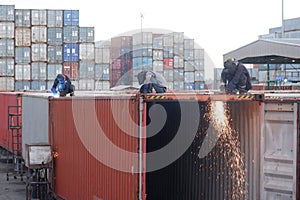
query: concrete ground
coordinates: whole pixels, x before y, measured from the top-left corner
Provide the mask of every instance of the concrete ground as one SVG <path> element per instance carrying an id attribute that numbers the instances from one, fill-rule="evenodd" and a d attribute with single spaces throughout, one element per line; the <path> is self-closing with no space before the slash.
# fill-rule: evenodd
<path id="1" fill-rule="evenodd" d="M 16 173 L 16 178 L 14 178 L 14 173 L 13 166 L 12 162 L 7 164 L 6 160 L 7 156 L 1 150 L 0 161 L 0 200 L 26 200 L 26 176 L 23 176 L 23 181 L 22 181 L 20 176 Z M 7 182 L 7 172 L 9 172 L 9 179 Z"/>

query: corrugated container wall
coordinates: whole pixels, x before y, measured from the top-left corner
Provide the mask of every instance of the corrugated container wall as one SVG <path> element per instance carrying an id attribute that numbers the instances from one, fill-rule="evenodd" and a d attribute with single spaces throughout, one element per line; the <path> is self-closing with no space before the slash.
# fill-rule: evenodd
<path id="1" fill-rule="evenodd" d="M 80 43 L 79 46 L 79 59 L 82 60 L 87 60 L 92 61 L 90 60 L 95 60 L 95 48 L 94 43 Z"/>
<path id="2" fill-rule="evenodd" d="M 14 74 L 14 59 L 12 58 L 1 58 L 0 61 L 0 76 L 14 76 L 15 72 Z"/>
<path id="3" fill-rule="evenodd" d="M 79 27 L 79 42 L 82 42 L 93 43 L 95 39 L 94 35 L 95 29 L 94 27 Z"/>
<path id="4" fill-rule="evenodd" d="M 28 28 L 18 27 L 20 28 L 16 28 L 15 33 L 15 40 L 16 46 L 30 46 L 31 44 L 31 30 L 32 29 Z"/>
<path id="5" fill-rule="evenodd" d="M 13 5 L 0 5 L 0 21 L 14 21 L 15 19 L 15 12 L 14 14 L 15 6 Z"/>
<path id="6" fill-rule="evenodd" d="M 31 11 L 28 9 L 15 9 L 15 26 L 18 27 L 30 27 L 31 25 Z"/>
<path id="7" fill-rule="evenodd" d="M 62 27 L 63 25 L 63 10 L 47 10 L 47 26 L 50 27 Z"/>
<path id="8" fill-rule="evenodd" d="M 47 29 L 48 33 L 47 32 L 48 36 L 48 40 L 47 41 L 49 45 L 62 45 L 63 41 L 63 29 L 61 28 L 49 28 Z"/>
<path id="9" fill-rule="evenodd" d="M 40 10 L 32 9 L 31 12 L 31 25 L 36 26 L 46 26 L 47 24 L 47 14 L 46 16 L 47 11 L 45 10 Z"/>
<path id="10" fill-rule="evenodd" d="M 79 60 L 79 45 L 77 44 L 64 44 L 63 47 L 63 61 L 70 62 L 75 61 L 75 62 Z"/>
<path id="11" fill-rule="evenodd" d="M 14 57 L 14 44 L 15 44 L 13 39 L 0 39 L 0 57 Z"/>
<path id="12" fill-rule="evenodd" d="M 64 10 L 63 13 L 63 26 L 79 26 L 79 10 Z"/>
<path id="13" fill-rule="evenodd" d="M 12 22 L 0 22 L 0 38 L 14 38 L 15 33 L 14 28 L 14 23 Z"/>
<path id="14" fill-rule="evenodd" d="M 67 27 L 63 27 L 63 42 L 66 43 L 78 43 L 79 41 L 79 27 L 69 26 L 65 26 Z"/>
<path id="15" fill-rule="evenodd" d="M 14 79 L 13 77 L 9 77 L 5 76 L 7 77 L 0 77 L 0 90 L 2 90 L 13 91 L 14 89 Z"/>
<path id="16" fill-rule="evenodd" d="M 25 139 L 22 143 L 24 148 L 25 143 L 42 142 L 50 142 L 59 156 L 55 159 L 55 193 L 60 197 L 64 199 L 104 199 L 111 200 L 115 199 L 130 200 L 138 200 L 138 172 L 138 154 L 138 103 L 137 99 L 127 96 L 122 97 L 122 94 L 119 98 L 110 97 L 104 98 L 78 98 L 50 99 L 41 97 L 27 96 L 23 96 L 23 134 Z"/>

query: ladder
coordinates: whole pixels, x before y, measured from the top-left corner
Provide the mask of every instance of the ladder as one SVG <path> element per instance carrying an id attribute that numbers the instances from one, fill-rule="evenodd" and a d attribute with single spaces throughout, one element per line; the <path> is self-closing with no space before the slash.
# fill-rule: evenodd
<path id="1" fill-rule="evenodd" d="M 23 175 L 25 171 L 24 166 L 24 162 L 22 158 L 22 112 L 21 107 L 22 106 L 19 105 L 15 106 L 8 106 L 8 147 L 11 147 L 11 155 L 7 154 L 7 166 L 9 162 L 12 162 L 13 166 L 13 171 L 9 170 L 8 167 L 7 168 L 7 181 L 9 180 L 9 176 L 11 175 L 16 179 L 18 174 L 20 177 L 22 182 L 23 180 Z"/>

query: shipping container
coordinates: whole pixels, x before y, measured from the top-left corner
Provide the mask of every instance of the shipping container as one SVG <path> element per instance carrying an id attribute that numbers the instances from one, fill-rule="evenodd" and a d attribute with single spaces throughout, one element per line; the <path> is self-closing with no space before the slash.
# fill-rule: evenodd
<path id="1" fill-rule="evenodd" d="M 194 59 L 197 60 L 203 60 L 204 58 L 204 49 L 194 49 Z"/>
<path id="2" fill-rule="evenodd" d="M 109 91 L 110 89 L 110 82 L 108 81 L 95 81 L 95 90 L 98 91 Z"/>
<path id="3" fill-rule="evenodd" d="M 175 80 L 173 84 L 173 89 L 176 90 L 184 90 L 184 82 L 182 81 L 177 81 Z"/>
<path id="4" fill-rule="evenodd" d="M 79 42 L 90 43 L 96 42 L 95 41 L 95 35 L 94 37 L 95 28 L 93 27 L 79 27 Z"/>
<path id="5" fill-rule="evenodd" d="M 140 33 L 136 33 L 132 35 L 132 45 L 150 44 L 152 45 L 152 32 L 138 32 Z"/>
<path id="6" fill-rule="evenodd" d="M 15 40 L 16 46 L 30 46 L 31 44 L 31 29 L 29 28 L 24 28 L 20 27 L 15 29 Z"/>
<path id="7" fill-rule="evenodd" d="M 57 74 L 62 74 L 62 64 L 48 64 L 47 69 L 47 80 L 54 80 L 56 78 Z"/>
<path id="8" fill-rule="evenodd" d="M 195 81 L 204 81 L 204 71 L 196 71 L 194 72 L 195 76 L 194 74 L 195 78 Z"/>
<path id="9" fill-rule="evenodd" d="M 126 59 L 130 59 L 132 57 L 131 53 L 134 54 L 130 51 L 132 51 L 132 48 L 126 47 L 111 47 L 110 50 L 111 59 L 122 58 Z"/>
<path id="10" fill-rule="evenodd" d="M 37 43 L 36 44 L 32 44 L 31 46 L 31 50 L 32 54 L 31 55 L 32 61 L 47 61 L 47 44 Z"/>
<path id="11" fill-rule="evenodd" d="M 48 49 L 47 47 L 48 55 L 47 53 L 48 59 L 48 63 L 61 63 L 63 62 L 63 58 L 62 54 L 63 50 L 61 49 L 64 48 L 60 45 L 54 45 L 56 46 L 51 45 L 48 45 Z"/>
<path id="12" fill-rule="evenodd" d="M 173 69 L 165 69 L 164 71 L 163 69 L 163 74 L 162 74 L 166 81 L 169 82 L 173 82 L 174 80 L 174 76 Z"/>
<path id="13" fill-rule="evenodd" d="M 174 56 L 177 55 L 175 56 L 179 56 L 183 57 L 184 55 L 184 47 L 183 43 L 175 44 L 175 42 L 173 46 L 174 50 Z"/>
<path id="14" fill-rule="evenodd" d="M 94 61 L 80 61 L 79 64 L 79 79 L 90 79 L 94 80 L 95 78 L 95 65 Z"/>
<path id="15" fill-rule="evenodd" d="M 15 19 L 15 12 L 14 14 L 15 6 L 13 5 L 0 5 L 0 21 L 14 21 Z"/>
<path id="16" fill-rule="evenodd" d="M 12 39 L 0 39 L 0 57 L 14 57 L 14 40 Z"/>
<path id="17" fill-rule="evenodd" d="M 173 69 L 174 67 L 174 59 L 172 58 L 164 58 L 163 61 L 164 69 Z"/>
<path id="18" fill-rule="evenodd" d="M 193 82 L 194 83 L 190 83 L 184 82 L 184 90 L 195 90 L 195 83 Z"/>
<path id="19" fill-rule="evenodd" d="M 94 86 L 95 82 L 94 79 L 79 79 L 79 85 L 78 90 L 84 90 L 82 91 L 93 90 L 91 91 L 95 90 L 94 87 L 95 89 L 95 84 Z"/>
<path id="20" fill-rule="evenodd" d="M 79 27 L 71 26 L 65 26 L 67 27 L 63 27 L 63 42 L 66 43 L 78 43 L 79 41 Z"/>
<path id="21" fill-rule="evenodd" d="M 63 47 L 63 61 L 70 62 L 75 61 L 75 62 L 79 60 L 79 48 L 78 44 L 64 44 Z"/>
<path id="22" fill-rule="evenodd" d="M 192 72 L 195 71 L 195 66 L 193 61 L 186 61 L 185 59 L 184 64 L 184 71 Z"/>
<path id="23" fill-rule="evenodd" d="M 0 58 L 0 76 L 14 76 L 14 59 L 12 58 Z"/>
<path id="24" fill-rule="evenodd" d="M 32 62 L 31 65 L 31 79 L 33 80 L 37 80 L 41 81 L 41 80 L 45 81 L 46 79 L 47 67 L 47 63 L 45 62 Z"/>
<path id="25" fill-rule="evenodd" d="M 181 56 L 174 56 L 174 68 L 183 68 L 184 66 L 184 58 Z"/>
<path id="26" fill-rule="evenodd" d="M 174 56 L 174 51 L 173 47 L 164 47 L 163 50 L 163 58 L 173 58 Z"/>
<path id="27" fill-rule="evenodd" d="M 164 34 L 163 37 L 163 44 L 164 48 L 167 47 L 173 47 L 174 45 L 174 40 L 173 33 L 168 33 L 170 34 Z"/>
<path id="28" fill-rule="evenodd" d="M 67 75 L 70 79 L 74 80 L 78 79 L 78 73 L 79 71 L 78 62 L 64 62 L 63 65 L 63 74 Z"/>
<path id="29" fill-rule="evenodd" d="M 184 80 L 184 73 L 183 69 L 174 69 L 174 82 L 183 82 Z"/>
<path id="30" fill-rule="evenodd" d="M 63 10 L 63 26 L 79 26 L 79 10 Z"/>
<path id="31" fill-rule="evenodd" d="M 31 62 L 31 48 L 29 47 L 16 47 L 15 50 L 15 60 L 16 64 L 26 64 Z"/>
<path id="32" fill-rule="evenodd" d="M 163 62 L 164 61 L 153 60 L 153 71 L 160 72 L 164 71 L 163 70 L 163 65 L 164 67 Z"/>
<path id="33" fill-rule="evenodd" d="M 31 90 L 40 91 L 45 91 L 46 89 L 46 81 L 32 81 L 31 84 Z"/>
<path id="34" fill-rule="evenodd" d="M 0 95 L 0 102 L 1 100 L 0 109 L 0 113 L 1 117 L 0 124 L 0 146 L 10 152 L 12 152 L 12 141 L 17 142 L 13 139 L 11 131 L 8 126 L 9 122 L 9 114 L 16 114 L 10 112 L 15 111 L 17 110 L 13 109 L 12 109 L 8 107 L 20 106 L 21 108 L 21 102 L 22 104 L 21 97 L 21 93 L 13 92 L 1 92 Z M 19 120 L 19 122 L 22 122 L 21 116 L 16 116 L 12 118 L 15 121 L 13 125 Z M 20 144 L 22 143 L 21 138 L 20 136 Z M 22 134 L 22 132 L 20 129 L 19 133 Z M 0 81 L 1 83 L 1 79 L 0 77 Z"/>
<path id="35" fill-rule="evenodd" d="M 184 49 L 184 59 L 188 61 L 193 61 L 194 59 L 194 49 Z"/>
<path id="36" fill-rule="evenodd" d="M 22 144 L 24 149 L 26 144 L 41 142 L 51 144 L 54 151 L 58 153 L 58 157 L 55 160 L 55 186 L 54 191 L 57 196 L 66 199 L 107 199 L 138 200 L 138 158 L 138 125 L 138 104 L 135 96 L 125 94 L 106 96 L 108 97 L 96 97 L 93 93 L 90 97 L 62 98 L 53 98 L 34 95 L 23 95 L 22 100 L 23 136 Z"/>
<path id="37" fill-rule="evenodd" d="M 27 27 L 27 28 L 31 26 L 31 13 L 30 9 L 15 9 L 15 26 L 18 27 Z"/>
<path id="38" fill-rule="evenodd" d="M 203 81 L 196 81 L 195 79 L 195 90 L 202 90 L 206 89 L 205 86 L 205 82 Z"/>
<path id="39" fill-rule="evenodd" d="M 184 49 L 190 49 L 190 50 L 194 49 L 194 39 L 184 39 Z"/>
<path id="40" fill-rule="evenodd" d="M 167 90 L 173 90 L 174 86 L 174 83 L 172 82 L 167 82 Z"/>
<path id="41" fill-rule="evenodd" d="M 184 42 L 184 32 L 173 32 L 174 44 L 174 45 L 177 44 L 183 44 Z"/>
<path id="42" fill-rule="evenodd" d="M 45 26 L 32 26 L 31 29 L 31 41 L 34 43 L 46 43 L 47 41 L 47 27 Z"/>
<path id="43" fill-rule="evenodd" d="M 79 46 L 79 59 L 85 61 L 92 61 L 90 60 L 94 61 L 95 59 L 95 48 L 94 43 L 80 43 Z"/>
<path id="44" fill-rule="evenodd" d="M 109 64 L 103 63 L 105 64 L 95 64 L 95 80 L 105 81 L 109 81 L 110 77 L 110 64 Z M 96 82 L 95 84 L 95 88 L 97 88 L 96 86 Z"/>
<path id="45" fill-rule="evenodd" d="M 152 49 L 152 45 L 146 44 L 140 44 L 142 45 L 137 45 L 133 46 L 132 55 L 134 57 L 151 57 L 153 54 Z"/>
<path id="46" fill-rule="evenodd" d="M 156 61 L 157 60 L 162 61 L 163 59 L 163 51 L 161 50 L 153 49 L 153 60 Z"/>
<path id="47" fill-rule="evenodd" d="M 193 83 L 195 80 L 195 72 L 184 72 L 184 82 L 187 83 Z"/>
<path id="48" fill-rule="evenodd" d="M 47 10 L 47 27 L 62 27 L 63 25 L 63 10 Z"/>
<path id="49" fill-rule="evenodd" d="M 159 37 L 157 37 L 153 38 L 153 45 L 152 43 L 153 49 L 158 49 L 162 50 L 163 48 L 163 37 L 161 36 Z"/>
<path id="50" fill-rule="evenodd" d="M 15 78 L 6 76 L 4 77 L 0 77 L 0 90 L 9 91 L 13 91 L 14 89 L 14 79 Z"/>
<path id="51" fill-rule="evenodd" d="M 5 39 L 9 39 L 14 38 L 15 31 L 14 27 L 14 23 L 12 22 L 0 22 L 0 38 Z"/>
<path id="52" fill-rule="evenodd" d="M 110 49 L 109 47 L 105 47 L 101 48 L 96 47 L 95 50 L 95 63 L 100 63 L 98 64 L 105 63 L 109 64 L 110 62 Z"/>
<path id="53" fill-rule="evenodd" d="M 195 60 L 193 61 L 194 63 L 195 70 L 200 71 L 204 71 L 204 60 L 202 59 L 200 60 Z"/>
<path id="54" fill-rule="evenodd" d="M 47 24 L 47 10 L 41 9 L 43 10 L 32 9 L 31 12 L 31 25 L 36 26 L 46 26 Z"/>
<path id="55" fill-rule="evenodd" d="M 16 65 L 15 66 L 15 79 L 18 80 L 31 80 L 31 69 L 30 64 L 18 64 Z"/>
<path id="56" fill-rule="evenodd" d="M 111 38 L 111 42 L 110 46 L 113 48 L 131 48 L 132 46 L 132 36 L 117 36 L 119 37 L 115 37 Z"/>
<path id="57" fill-rule="evenodd" d="M 63 33 L 63 29 L 61 28 L 48 28 L 47 31 L 48 36 L 48 40 L 47 41 L 49 45 L 62 45 L 63 43 L 63 39 L 62 37 Z"/>
<path id="58" fill-rule="evenodd" d="M 15 83 L 15 89 L 13 90 L 18 91 L 25 91 L 30 90 L 31 86 L 30 81 L 16 80 Z"/>

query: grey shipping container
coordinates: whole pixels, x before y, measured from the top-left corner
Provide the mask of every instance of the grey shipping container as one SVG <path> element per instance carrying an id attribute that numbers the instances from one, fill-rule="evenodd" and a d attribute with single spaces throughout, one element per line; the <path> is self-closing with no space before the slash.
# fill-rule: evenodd
<path id="1" fill-rule="evenodd" d="M 184 49 L 184 59 L 187 60 L 194 60 L 194 49 Z"/>
<path id="2" fill-rule="evenodd" d="M 0 39 L 0 57 L 14 57 L 14 40 L 12 39 Z"/>
<path id="3" fill-rule="evenodd" d="M 173 82 L 174 78 L 173 70 L 172 69 L 168 70 L 166 68 L 163 72 L 163 75 L 167 82 Z"/>
<path id="4" fill-rule="evenodd" d="M 15 79 L 18 80 L 31 80 L 31 68 L 29 64 L 18 64 L 16 65 L 15 66 Z"/>
<path id="5" fill-rule="evenodd" d="M 184 60 L 182 56 L 174 56 L 174 62 L 173 60 L 174 64 L 174 68 L 183 68 L 184 66 Z"/>
<path id="6" fill-rule="evenodd" d="M 173 46 L 174 50 L 174 55 L 182 57 L 184 56 L 184 47 L 183 43 L 175 44 L 175 42 Z"/>
<path id="7" fill-rule="evenodd" d="M 174 45 L 179 43 L 183 44 L 184 42 L 184 32 L 173 32 L 174 44 Z"/>
<path id="8" fill-rule="evenodd" d="M 95 64 L 95 80 L 108 81 L 110 80 L 110 64 Z M 95 86 L 96 88 L 96 85 Z"/>
<path id="9" fill-rule="evenodd" d="M 192 61 L 184 61 L 184 71 L 194 71 L 195 69 L 194 62 Z"/>
<path id="10" fill-rule="evenodd" d="M 195 70 L 202 71 L 204 71 L 204 60 L 202 59 L 198 59 L 200 60 L 195 60 L 193 61 L 194 63 Z"/>
<path id="11" fill-rule="evenodd" d="M 110 82 L 108 81 L 95 81 L 95 90 L 100 91 L 109 91 L 110 89 Z"/>
<path id="12" fill-rule="evenodd" d="M 203 60 L 204 58 L 204 49 L 194 49 L 194 59 L 197 60 Z"/>
<path id="13" fill-rule="evenodd" d="M 152 44 L 152 32 L 144 32 L 140 33 L 136 33 L 132 35 L 132 43 L 133 45 L 148 44 Z"/>
<path id="14" fill-rule="evenodd" d="M 110 48 L 106 47 L 108 48 L 95 48 L 95 63 L 100 63 L 98 64 L 105 63 L 110 63 Z"/>
<path id="15" fill-rule="evenodd" d="M 66 43 L 78 43 L 79 41 L 79 27 L 67 26 L 68 27 L 63 27 L 63 42 Z"/>
<path id="16" fill-rule="evenodd" d="M 48 36 L 48 40 L 47 41 L 49 45 L 62 45 L 63 43 L 63 29 L 61 28 L 48 28 L 47 31 Z"/>
<path id="17" fill-rule="evenodd" d="M 162 72 L 163 70 L 163 61 L 155 60 L 153 62 L 153 70 L 157 72 Z"/>
<path id="18" fill-rule="evenodd" d="M 62 53 L 63 51 L 63 47 L 60 45 L 49 45 L 47 49 L 48 53 L 48 62 L 51 63 L 62 63 L 63 61 L 63 57 Z"/>
<path id="19" fill-rule="evenodd" d="M 79 64 L 79 79 L 94 79 L 95 71 L 95 65 L 94 61 L 80 61 Z"/>
<path id="20" fill-rule="evenodd" d="M 45 10 L 40 10 L 32 9 L 31 12 L 31 24 L 34 26 L 46 26 L 47 24 L 47 14 L 46 16 L 47 11 Z"/>
<path id="21" fill-rule="evenodd" d="M 31 25 L 31 11 L 28 9 L 15 9 L 15 26 L 18 27 L 30 27 Z"/>
<path id="22" fill-rule="evenodd" d="M 155 60 L 159 60 L 162 61 L 163 59 L 163 50 L 153 49 L 153 56 L 152 54 L 153 58 L 154 62 Z"/>
<path id="23" fill-rule="evenodd" d="M 137 45 L 133 46 L 133 50 L 132 55 L 134 57 L 151 57 L 153 55 L 152 50 L 152 45 L 146 44 L 140 44 L 142 45 Z"/>
<path id="24" fill-rule="evenodd" d="M 195 79 L 195 73 L 193 72 L 184 72 L 184 82 L 187 83 L 194 83 Z"/>
<path id="25" fill-rule="evenodd" d="M 174 82 L 183 82 L 184 80 L 184 70 L 182 69 L 174 69 Z"/>
<path id="26" fill-rule="evenodd" d="M 63 10 L 47 10 L 47 26 L 50 27 L 62 27 L 63 25 Z"/>
<path id="27" fill-rule="evenodd" d="M 31 48 L 32 50 L 32 61 L 47 61 L 47 44 L 44 44 L 39 43 L 35 44 L 32 44 Z"/>
<path id="28" fill-rule="evenodd" d="M 80 43 L 79 46 L 79 58 L 82 60 L 95 60 L 95 53 L 94 49 L 95 49 L 94 43 Z"/>
<path id="29" fill-rule="evenodd" d="M 173 84 L 173 89 L 176 90 L 184 90 L 184 82 L 182 81 L 177 81 L 175 80 Z"/>
<path id="30" fill-rule="evenodd" d="M 14 76 L 14 59 L 12 58 L 0 58 L 0 76 Z"/>
<path id="31" fill-rule="evenodd" d="M 30 46 L 31 44 L 31 29 L 29 28 L 24 27 L 24 28 L 22 27 L 20 28 L 16 28 L 15 31 L 15 38 L 16 46 Z"/>
<path id="32" fill-rule="evenodd" d="M 195 74 L 195 81 L 204 81 L 204 71 L 196 71 L 194 72 Z"/>
<path id="33" fill-rule="evenodd" d="M 0 21 L 14 21 L 15 19 L 15 15 L 14 11 L 15 7 L 14 5 L 0 5 Z"/>
<path id="34" fill-rule="evenodd" d="M 95 82 L 94 79 L 80 79 L 79 82 L 79 90 L 94 90 L 95 86 L 94 87 Z"/>
<path id="35" fill-rule="evenodd" d="M 47 27 L 45 26 L 32 26 L 31 29 L 32 36 L 31 41 L 34 43 L 46 43 L 47 41 Z"/>
<path id="36" fill-rule="evenodd" d="M 15 33 L 14 24 L 13 22 L 0 22 L 0 38 L 4 38 L 3 39 L 7 38 L 9 39 L 14 38 Z"/>
<path id="37" fill-rule="evenodd" d="M 62 74 L 62 64 L 48 64 L 47 69 L 47 80 L 54 80 L 56 78 L 57 74 Z"/>
<path id="38" fill-rule="evenodd" d="M 94 31 L 95 33 L 95 28 L 93 27 L 79 27 L 79 42 L 84 42 L 88 43 L 91 42 L 95 42 Z"/>
<path id="39" fill-rule="evenodd" d="M 174 56 L 174 51 L 173 47 L 164 47 L 163 50 L 163 58 L 173 58 Z"/>
<path id="40" fill-rule="evenodd" d="M 160 37 L 153 38 L 153 43 L 152 46 L 153 44 L 153 49 L 163 49 L 163 37 L 162 36 Z"/>
<path id="41" fill-rule="evenodd" d="M 10 91 L 14 90 L 14 78 L 12 77 L 0 77 L 0 90 L 12 90 Z"/>
<path id="42" fill-rule="evenodd" d="M 194 49 L 194 39 L 184 39 L 184 49 Z"/>
<path id="43" fill-rule="evenodd" d="M 42 62 L 32 62 L 31 65 L 31 79 L 34 80 L 46 80 L 47 64 L 48 63 Z"/>
<path id="44" fill-rule="evenodd" d="M 31 90 L 43 91 L 46 90 L 46 81 L 32 81 L 31 84 Z"/>
<path id="45" fill-rule="evenodd" d="M 173 33 L 168 33 L 170 34 L 164 34 L 163 37 L 163 46 L 166 47 L 173 47 L 174 42 Z"/>
<path id="46" fill-rule="evenodd" d="M 29 47 L 16 47 L 15 52 L 15 61 L 17 64 L 21 64 L 30 63 L 31 61 L 31 48 Z"/>

